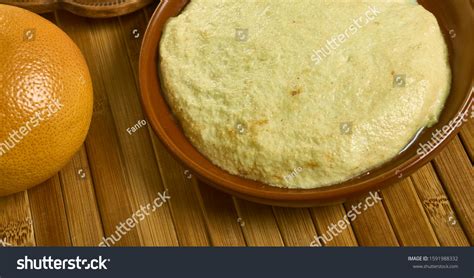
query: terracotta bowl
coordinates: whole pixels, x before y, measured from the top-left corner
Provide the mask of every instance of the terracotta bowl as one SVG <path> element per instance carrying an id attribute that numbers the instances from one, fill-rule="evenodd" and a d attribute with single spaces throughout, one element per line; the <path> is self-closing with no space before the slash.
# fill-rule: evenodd
<path id="1" fill-rule="evenodd" d="M 355 197 L 389 184 L 406 177 L 432 159 L 459 132 L 459 127 L 449 130 L 446 137 L 433 148 L 429 149 L 426 156 L 420 156 L 417 152 L 420 143 L 431 142 L 431 134 L 436 130 L 441 130 L 461 113 L 468 113 L 471 106 L 474 70 L 474 16 L 471 1 L 467 0 L 448 1 L 444 0 L 420 0 L 419 2 L 434 14 L 437 18 L 450 49 L 450 62 L 453 72 L 453 80 L 452 89 L 438 124 L 431 128 L 425 130 L 411 146 L 391 161 L 369 173 L 337 185 L 317 189 L 301 190 L 276 188 L 257 182 L 229 174 L 213 164 L 205 157 L 187 140 L 172 114 L 162 94 L 159 76 L 159 44 L 164 26 L 168 19 L 179 14 L 189 1 L 185 0 L 164 0 L 158 7 L 150 22 L 143 41 L 141 52 L 139 68 L 142 103 L 152 127 L 167 148 L 192 171 L 201 179 L 221 190 L 236 196 L 255 202 L 279 206 L 302 207 L 327 205 L 342 202 L 351 197 Z"/>

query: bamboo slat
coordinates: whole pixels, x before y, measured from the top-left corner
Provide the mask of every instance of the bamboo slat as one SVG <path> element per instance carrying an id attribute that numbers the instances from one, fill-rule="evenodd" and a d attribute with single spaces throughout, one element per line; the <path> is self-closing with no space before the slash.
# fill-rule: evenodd
<path id="1" fill-rule="evenodd" d="M 187 171 L 175 161 L 156 137 L 153 137 L 153 143 L 156 155 L 165 185 L 168 189 L 173 198 L 170 202 L 175 226 L 179 241 L 181 246 L 205 246 L 210 244 L 202 211 L 197 195 L 197 185 L 194 180 L 191 173 Z"/>
<path id="2" fill-rule="evenodd" d="M 235 198 L 234 199 L 239 217 L 238 222 L 242 225 L 242 230 L 248 246 L 285 246 L 279 230 L 271 206 L 262 205 Z"/>
<path id="3" fill-rule="evenodd" d="M 88 245 L 90 246 L 97 245 L 103 236 L 102 226 L 95 198 L 95 194 L 91 178 L 86 175 L 90 172 L 85 151 L 83 146 L 80 151 L 73 157 L 71 161 L 59 174 L 66 212 L 71 240 L 73 245 L 83 246 Z M 57 19 L 54 13 L 48 13 L 42 15 L 56 25 Z M 82 174 L 85 178 L 81 178 Z"/>
<path id="4" fill-rule="evenodd" d="M 40 246 L 71 246 L 71 241 L 69 231 L 68 223 L 63 200 L 59 176 L 55 175 L 54 177 L 38 186 L 28 190 L 28 195 L 35 232 L 35 236 L 36 244 Z"/>
<path id="5" fill-rule="evenodd" d="M 156 160 L 152 152 L 152 142 L 145 126 L 134 132 L 130 131 L 132 126 L 145 119 L 138 96 L 138 89 L 135 85 L 133 72 L 127 57 L 127 51 L 119 24 L 118 19 L 108 19 L 106 20 L 98 20 L 89 26 L 93 35 L 93 42 L 103 50 L 102 56 L 97 52 L 93 52 L 93 59 L 102 69 L 101 75 L 104 82 L 112 114 L 115 120 L 115 126 L 124 159 L 125 169 L 129 177 L 130 186 L 128 191 L 131 196 L 133 212 L 142 206 L 151 203 L 160 193 L 165 191 Z M 144 245 L 174 245 L 176 241 L 175 232 L 168 202 L 164 205 L 149 215 L 137 225 L 137 229 Z"/>
<path id="6" fill-rule="evenodd" d="M 72 159 L 70 163 L 63 168 L 60 174 L 63 195 L 72 245 L 77 246 L 97 246 L 104 236 L 101 219 L 96 199 L 90 170 L 87 159 L 86 151 L 83 146 L 76 155 Z"/>
<path id="7" fill-rule="evenodd" d="M 17 246 L 36 246 L 34 231 L 28 198 L 27 192 L 23 191 L 6 197 L 0 197 L 0 247 Z"/>
<path id="8" fill-rule="evenodd" d="M 439 246 L 439 243 L 415 191 L 413 184 L 410 179 L 405 178 L 399 182 L 382 190 L 382 194 L 388 215 L 401 246 Z"/>
<path id="9" fill-rule="evenodd" d="M 200 196 L 201 205 L 204 209 L 204 214 L 209 232 L 209 234 L 213 246 L 246 246 L 246 244 L 242 231 L 241 223 L 238 216 L 231 196 L 221 192 L 199 181 L 198 180 L 199 188 L 199 192 L 198 196 Z"/>
<path id="10" fill-rule="evenodd" d="M 359 214 L 355 220 L 351 222 L 351 225 L 358 242 L 360 246 L 399 246 L 397 239 L 382 203 L 378 201 L 376 204 Z M 370 194 L 366 194 L 365 196 L 347 201 L 344 205 L 347 213 L 355 208 L 358 210 L 359 204 L 365 204 L 366 198 L 370 197 Z"/>
<path id="11" fill-rule="evenodd" d="M 474 245 L 474 170 L 470 161 L 458 137 L 456 138 L 435 159 L 434 164 L 444 186 L 447 194 L 453 205 L 457 214 L 459 221 L 463 228 L 471 244 Z"/>
<path id="12" fill-rule="evenodd" d="M 59 12 L 58 17 L 59 25 L 76 43 L 82 51 L 88 63 L 94 87 L 94 113 L 86 144 L 87 153 L 89 160 L 91 173 L 101 215 L 104 232 L 106 238 L 116 233 L 116 226 L 132 215 L 131 197 L 128 193 L 129 181 L 125 169 L 119 143 L 116 132 L 115 123 L 110 107 L 102 74 L 102 67 L 95 62 L 93 53 L 100 49 L 94 42 L 90 26 L 76 16 Z M 133 229 L 113 245 L 120 246 L 137 246 L 141 244 L 137 230 Z"/>
<path id="13" fill-rule="evenodd" d="M 470 118 L 470 122 L 469 120 L 462 128 L 460 133 L 460 137 L 467 153 L 470 158 L 472 164 L 474 160 L 474 118 Z"/>
<path id="14" fill-rule="evenodd" d="M 286 247 L 287 246 L 303 246 L 308 247 L 312 241 L 314 237 L 317 233 L 315 227 L 308 209 L 282 208 L 284 207 L 273 207 L 274 214 L 277 221 L 280 232 Z"/>
<path id="15" fill-rule="evenodd" d="M 316 225 L 317 232 L 319 237 L 325 237 L 325 242 L 322 238 L 318 242 L 323 246 L 358 246 L 358 243 L 356 239 L 350 223 L 349 225 L 340 223 L 341 225 L 337 224 L 341 221 L 344 221 L 344 217 L 346 214 L 343 205 L 334 205 L 330 206 L 320 207 L 313 208 L 310 210 Z M 338 227 L 346 227 L 342 229 Z M 332 227 L 337 226 L 337 229 Z"/>
<path id="16" fill-rule="evenodd" d="M 119 18 L 120 25 L 123 37 L 127 48 L 128 54 L 128 59 L 131 65 L 132 69 L 134 73 L 137 88 L 139 88 L 138 75 L 138 65 L 142 40 L 148 23 L 145 13 L 143 10 L 127 15 L 126 15 Z"/>
<path id="17" fill-rule="evenodd" d="M 427 164 L 411 176 L 413 183 L 430 222 L 436 234 L 439 241 L 442 246 L 468 246 L 469 243 L 461 227 L 457 222 L 451 203 L 447 197 L 441 185 L 431 164 Z"/>
<path id="18" fill-rule="evenodd" d="M 169 191 L 173 198 L 170 203 L 175 227 L 178 238 L 181 245 L 190 246 L 204 246 L 209 244 L 209 241 L 206 230 L 206 226 L 196 191 L 196 183 L 187 179 L 184 174 L 185 170 L 170 156 L 148 126 L 149 130 L 156 159 L 159 165 L 160 170 L 164 185 Z M 147 22 L 143 11 L 120 17 L 120 25 L 125 44 L 127 49 L 128 57 L 134 76 L 134 81 L 138 89 L 138 61 L 141 41 Z M 137 92 L 136 98 L 139 97 Z"/>

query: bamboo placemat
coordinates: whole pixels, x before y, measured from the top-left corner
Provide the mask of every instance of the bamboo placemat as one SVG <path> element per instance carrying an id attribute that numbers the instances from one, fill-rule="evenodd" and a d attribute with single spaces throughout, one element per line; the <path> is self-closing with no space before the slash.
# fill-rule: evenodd
<path id="1" fill-rule="evenodd" d="M 130 135 L 126 130 L 145 118 L 139 101 L 138 62 L 141 39 L 156 3 L 150 7 L 119 18 L 90 20 L 62 11 L 46 14 L 46 18 L 57 24 L 78 44 L 88 61 L 94 85 L 95 105 L 92 125 L 84 146 L 64 169 L 49 181 L 30 190 L 0 199 L 0 239 L 9 244 L 32 246 L 97 246 L 102 239 L 113 234 L 118 226 L 142 206 L 152 202 L 160 191 L 168 190 L 171 200 L 144 219 L 117 242 L 116 246 L 309 246 L 315 235 L 325 234 L 331 224 L 335 224 L 366 196 L 338 205 L 306 209 L 279 208 L 251 203 L 220 192 L 199 181 L 170 155 L 148 126 Z M 474 174 L 473 170 L 474 124 L 472 120 L 463 127 L 461 133 L 435 160 L 412 175 L 381 191 L 382 201 L 358 216 L 356 220 L 326 245 L 331 246 L 468 246 L 474 244 Z"/>

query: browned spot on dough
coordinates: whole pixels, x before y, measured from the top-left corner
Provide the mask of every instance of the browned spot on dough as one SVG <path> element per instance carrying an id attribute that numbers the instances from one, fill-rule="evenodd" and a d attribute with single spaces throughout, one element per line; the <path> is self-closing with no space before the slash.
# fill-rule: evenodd
<path id="1" fill-rule="evenodd" d="M 272 177 L 279 181 L 283 181 L 283 178 L 281 176 L 273 175 L 272 176 Z"/>
<path id="2" fill-rule="evenodd" d="M 263 128 L 263 126 L 269 123 L 269 120 L 267 119 L 260 119 L 262 120 L 258 120 L 250 121 L 248 124 L 247 132 L 246 134 L 252 138 L 253 138 L 258 135 L 259 131 Z"/>
<path id="3" fill-rule="evenodd" d="M 264 120 L 259 120 L 254 123 L 256 125 L 264 125 L 269 123 L 269 120 L 267 119 L 262 119 Z"/>
<path id="4" fill-rule="evenodd" d="M 227 129 L 226 131 L 230 138 L 231 137 L 233 138 L 237 137 L 237 133 L 235 129 Z"/>
<path id="5" fill-rule="evenodd" d="M 334 160 L 334 159 L 333 155 L 329 154 L 324 154 L 324 158 L 329 162 L 333 162 Z"/>
<path id="6" fill-rule="evenodd" d="M 305 166 L 308 168 L 316 168 L 320 167 L 319 163 L 315 162 L 309 162 L 305 163 Z"/>
<path id="7" fill-rule="evenodd" d="M 291 91 L 291 95 L 294 96 L 298 95 L 302 92 L 301 88 L 297 88 L 297 89 Z"/>

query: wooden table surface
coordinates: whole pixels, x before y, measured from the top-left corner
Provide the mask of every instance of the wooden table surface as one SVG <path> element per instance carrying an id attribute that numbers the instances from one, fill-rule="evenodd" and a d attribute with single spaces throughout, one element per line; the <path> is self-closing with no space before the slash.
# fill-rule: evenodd
<path id="1" fill-rule="evenodd" d="M 222 193 L 197 180 L 170 155 L 148 126 L 130 135 L 126 130 L 145 118 L 139 101 L 138 60 L 141 41 L 148 20 L 157 4 L 132 14 L 112 19 L 85 19 L 63 11 L 43 15 L 62 28 L 80 47 L 88 62 L 94 84 L 95 104 L 92 124 L 85 144 L 64 169 L 47 182 L 30 190 L 0 199 L 0 241 L 7 245 L 35 246 L 97 246 L 102 239 L 115 233 L 117 225 L 123 222 L 142 206 L 151 202 L 167 187 L 171 200 L 144 219 L 117 242 L 117 246 L 309 246 L 315 235 L 326 233 L 330 224 L 338 222 L 359 200 L 352 200 L 344 204 L 306 209 L 279 208 L 251 203 Z M 474 122 L 470 121 L 455 140 L 431 163 L 394 185 L 381 190 L 383 200 L 360 215 L 349 227 L 326 245 L 330 246 L 468 246 L 474 244 L 474 174 L 473 170 L 474 134 Z"/>

